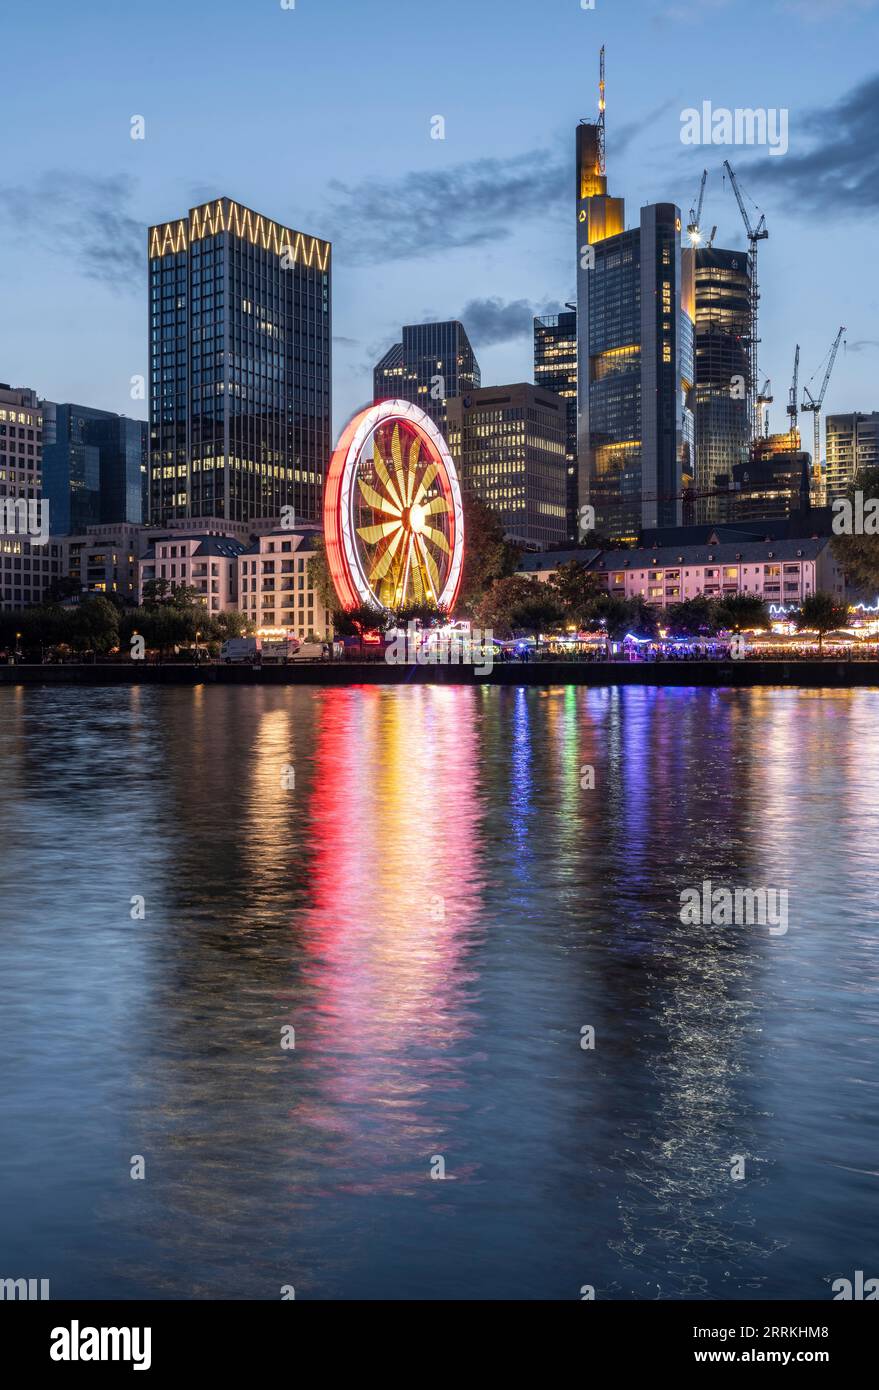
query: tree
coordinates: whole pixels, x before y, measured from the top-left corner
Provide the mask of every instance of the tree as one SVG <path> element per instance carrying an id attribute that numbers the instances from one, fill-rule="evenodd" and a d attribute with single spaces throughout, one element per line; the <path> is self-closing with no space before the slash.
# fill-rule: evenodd
<path id="1" fill-rule="evenodd" d="M 673 604 L 668 608 L 666 620 L 668 629 L 671 635 L 697 637 L 713 635 L 717 630 L 717 617 L 714 603 L 703 595 Z"/>
<path id="2" fill-rule="evenodd" d="M 47 648 L 69 643 L 72 626 L 76 609 L 66 609 L 57 604 L 45 604 L 24 610 L 18 616 L 18 627 L 22 634 L 22 644 L 32 648 Z"/>
<path id="3" fill-rule="evenodd" d="M 834 535 L 831 543 L 833 552 L 845 572 L 847 582 L 857 589 L 865 591 L 870 599 L 879 589 L 879 536 L 864 534 Z M 854 510 L 856 492 L 861 491 L 865 500 L 879 498 L 879 465 L 873 465 L 861 470 L 848 486 L 845 499 Z"/>
<path id="4" fill-rule="evenodd" d="M 593 628 L 602 627 L 613 641 L 624 637 L 628 630 L 629 618 L 629 610 L 626 600 L 606 592 L 600 592 L 590 606 L 588 625 Z"/>
<path id="5" fill-rule="evenodd" d="M 252 631 L 253 625 L 244 613 L 237 610 L 227 610 L 217 614 L 210 618 L 206 627 L 202 629 L 203 633 L 208 639 L 222 643 L 227 640 L 243 636 Z"/>
<path id="6" fill-rule="evenodd" d="M 658 615 L 656 609 L 647 602 L 641 595 L 625 600 L 628 617 L 627 631 L 643 639 L 656 639 L 658 628 Z"/>
<path id="7" fill-rule="evenodd" d="M 183 584 L 177 585 L 172 582 L 170 600 L 173 606 L 180 609 L 200 609 L 207 613 L 204 600 L 204 595 L 196 587 Z"/>
<path id="8" fill-rule="evenodd" d="M 764 600 L 756 594 L 740 592 L 727 596 L 717 601 L 714 608 L 714 615 L 717 626 L 725 630 L 737 633 L 745 629 L 767 629 L 771 627 L 771 620 L 767 606 Z"/>
<path id="9" fill-rule="evenodd" d="M 77 596 L 82 592 L 82 586 L 80 580 L 70 576 L 57 576 L 49 585 L 44 595 L 44 603 L 56 603 L 66 598 Z"/>
<path id="10" fill-rule="evenodd" d="M 826 633 L 846 625 L 848 618 L 848 609 L 831 594 L 823 591 L 817 591 L 804 599 L 796 621 L 799 630 L 817 630 L 819 643 L 819 656 L 823 659 L 823 641 Z"/>
<path id="11" fill-rule="evenodd" d="M 120 617 L 118 609 L 100 594 L 83 601 L 69 612 L 69 623 L 67 640 L 74 651 L 81 654 L 87 652 L 106 652 L 119 645 L 119 631 Z"/>
<path id="12" fill-rule="evenodd" d="M 333 621 L 336 632 L 344 636 L 356 636 L 362 639 L 365 632 L 385 631 L 391 619 L 385 610 L 375 608 L 369 605 L 362 605 L 349 610 L 335 610 L 333 616 Z"/>
<path id="13" fill-rule="evenodd" d="M 505 538 L 502 524 L 494 511 L 476 494 L 465 493 L 463 499 L 464 527 L 464 557 L 462 583 L 459 601 L 459 608 L 469 616 L 473 616 L 486 593 L 495 581 L 514 576 L 522 550 Z"/>
<path id="14" fill-rule="evenodd" d="M 329 572 L 326 556 L 325 540 L 322 535 L 315 535 L 311 543 L 313 552 L 308 569 L 309 581 L 316 594 L 316 602 L 332 612 L 338 608 L 339 598 Z"/>
<path id="15" fill-rule="evenodd" d="M 121 647 L 129 647 L 132 635 L 136 633 L 143 637 L 147 647 L 158 651 L 163 655 L 173 647 L 193 642 L 197 629 L 205 633 L 209 630 L 203 613 L 191 608 L 181 608 L 169 602 L 153 604 L 131 611 L 123 616 L 119 626 Z"/>
<path id="16" fill-rule="evenodd" d="M 579 628 L 584 626 L 591 620 L 595 601 L 604 591 L 597 575 L 580 562 L 574 560 L 560 566 L 549 578 L 548 584 L 562 604 L 565 616 Z"/>
<path id="17" fill-rule="evenodd" d="M 550 631 L 562 625 L 565 619 L 565 608 L 561 601 L 548 585 L 538 582 L 538 588 L 541 592 L 530 595 L 513 605 L 511 612 L 511 620 L 513 631 L 532 635 L 537 639 L 541 632 Z"/>
<path id="18" fill-rule="evenodd" d="M 502 637 L 507 637 L 520 633 L 537 633 L 561 624 L 565 617 L 565 610 L 557 592 L 545 581 L 537 580 L 521 574 L 515 574 L 496 579 L 473 612 L 478 625 Z"/>
<path id="19" fill-rule="evenodd" d="M 436 604 L 431 600 L 427 600 L 420 603 L 413 602 L 400 607 L 392 615 L 393 625 L 402 627 L 411 621 L 421 622 L 423 626 L 441 625 L 447 622 L 450 616 L 447 609 Z"/>
<path id="20" fill-rule="evenodd" d="M 142 594 L 144 607 L 150 607 L 167 601 L 170 596 L 170 584 L 166 578 L 150 579 L 144 583 Z"/>

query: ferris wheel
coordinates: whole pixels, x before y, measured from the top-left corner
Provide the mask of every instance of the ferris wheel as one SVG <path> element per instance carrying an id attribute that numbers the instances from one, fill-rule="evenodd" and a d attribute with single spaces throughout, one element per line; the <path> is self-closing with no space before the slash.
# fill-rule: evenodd
<path id="1" fill-rule="evenodd" d="M 332 457 L 324 489 L 324 527 L 328 567 L 342 606 L 347 609 L 364 605 L 392 609 L 424 601 L 452 611 L 461 585 L 464 540 L 462 498 L 455 466 L 443 436 L 429 416 L 415 404 L 401 400 L 387 400 L 362 410 L 349 422 Z"/>

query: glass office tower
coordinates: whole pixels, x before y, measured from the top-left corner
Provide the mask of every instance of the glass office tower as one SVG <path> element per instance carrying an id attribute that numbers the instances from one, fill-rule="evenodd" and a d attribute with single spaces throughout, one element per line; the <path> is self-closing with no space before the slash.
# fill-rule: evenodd
<path id="1" fill-rule="evenodd" d="M 98 409 L 69 403 L 43 402 L 43 490 L 50 503 L 53 529 L 58 534 L 80 533 L 92 525 L 115 523 L 145 524 L 148 501 L 147 477 L 148 423 Z"/>
<path id="2" fill-rule="evenodd" d="M 703 522 L 722 522 L 730 519 L 727 494 L 735 468 L 749 461 L 750 425 L 748 405 L 750 397 L 750 367 L 748 346 L 750 333 L 750 271 L 747 253 L 713 248 L 700 248 L 695 250 L 695 337 L 696 359 L 695 416 L 696 433 L 696 520 Z"/>
<path id="3" fill-rule="evenodd" d="M 374 397 L 376 401 L 397 398 L 413 402 L 424 410 L 444 434 L 446 426 L 446 401 L 481 386 L 480 368 L 463 325 L 458 320 L 403 326 L 402 341 L 393 345 L 374 367 Z"/>
<path id="4" fill-rule="evenodd" d="M 566 401 L 566 538 L 573 543 L 578 540 L 577 408 L 577 348 L 576 311 L 569 311 L 555 315 L 536 317 L 534 321 L 534 376 L 535 384 L 559 395 Z"/>
<path id="5" fill-rule="evenodd" d="M 566 456 L 567 402 L 558 395 L 528 383 L 486 387 L 449 399 L 447 437 L 464 493 L 479 496 L 499 517 L 507 537 L 527 547 L 543 549 L 566 541 Z"/>
<path id="6" fill-rule="evenodd" d="M 331 452 L 331 248 L 328 242 L 294 231 L 223 197 L 191 210 L 186 218 L 149 228 L 150 376 L 150 520 L 159 525 L 178 518 L 215 517 L 238 521 L 279 516 L 283 506 L 293 506 L 297 520 L 316 520 L 320 513 L 323 475 Z"/>
<path id="7" fill-rule="evenodd" d="M 575 203 L 577 232 L 577 439 L 579 503 L 594 506 L 597 533 L 634 544 L 642 529 L 681 525 L 684 495 L 694 477 L 694 267 L 691 253 L 682 253 L 680 211 L 670 202 L 641 207 L 638 228 L 625 229 L 625 200 L 608 195 L 605 159 L 605 87 L 602 49 L 598 120 L 578 123 L 575 150 Z"/>
<path id="8" fill-rule="evenodd" d="M 691 258 L 681 256 L 679 210 L 671 203 L 642 207 L 639 228 L 609 236 L 592 245 L 592 265 L 581 277 L 578 316 L 578 445 L 581 497 L 594 506 L 598 533 L 634 544 L 642 528 L 681 525 L 683 491 L 693 477 L 694 431 L 693 415 L 694 349 Z"/>

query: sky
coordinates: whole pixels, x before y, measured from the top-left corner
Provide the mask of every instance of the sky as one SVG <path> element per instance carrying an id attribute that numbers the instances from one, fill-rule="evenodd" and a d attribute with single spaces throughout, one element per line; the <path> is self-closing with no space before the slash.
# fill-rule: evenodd
<path id="1" fill-rule="evenodd" d="M 3 80 L 0 89 L 0 381 L 34 388 L 42 396 L 146 417 L 146 402 L 131 399 L 131 377 L 147 374 L 146 227 L 222 194 L 333 244 L 334 420 L 336 431 L 372 394 L 372 365 L 407 323 L 460 317 L 471 336 L 486 385 L 533 379 L 532 318 L 573 298 L 575 274 L 574 128 L 597 113 L 598 48 L 606 44 L 608 191 L 625 199 L 629 226 L 644 202 L 675 201 L 686 216 L 708 167 L 703 225 L 718 225 L 717 246 L 745 247 L 744 227 L 721 163 L 728 157 L 747 195 L 765 213 L 770 236 L 761 246 L 761 376 L 773 379 L 772 428 L 783 429 L 796 342 L 801 344 L 801 381 L 816 390 L 837 328 L 847 326 L 824 411 L 879 410 L 879 292 L 876 266 L 879 205 L 879 0 L 595 0 L 591 9 L 574 0 L 165 0 L 142 6 L 111 0 L 6 0 L 1 28 Z M 686 146 L 680 113 L 707 100 L 716 107 L 788 110 L 789 150 L 774 157 L 763 147 Z M 145 139 L 130 139 L 135 116 L 143 117 Z"/>

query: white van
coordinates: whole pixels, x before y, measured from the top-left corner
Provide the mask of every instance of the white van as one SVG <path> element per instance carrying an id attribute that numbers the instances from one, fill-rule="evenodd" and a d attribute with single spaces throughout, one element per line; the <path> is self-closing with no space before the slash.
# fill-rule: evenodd
<path id="1" fill-rule="evenodd" d="M 291 661 L 319 661 L 328 659 L 328 653 L 327 644 L 318 642 L 302 642 L 290 658 Z"/>
<path id="2" fill-rule="evenodd" d="M 254 637 L 239 637 L 226 640 L 222 645 L 219 658 L 227 664 L 236 663 L 254 663 L 259 649 L 258 640 Z"/>

